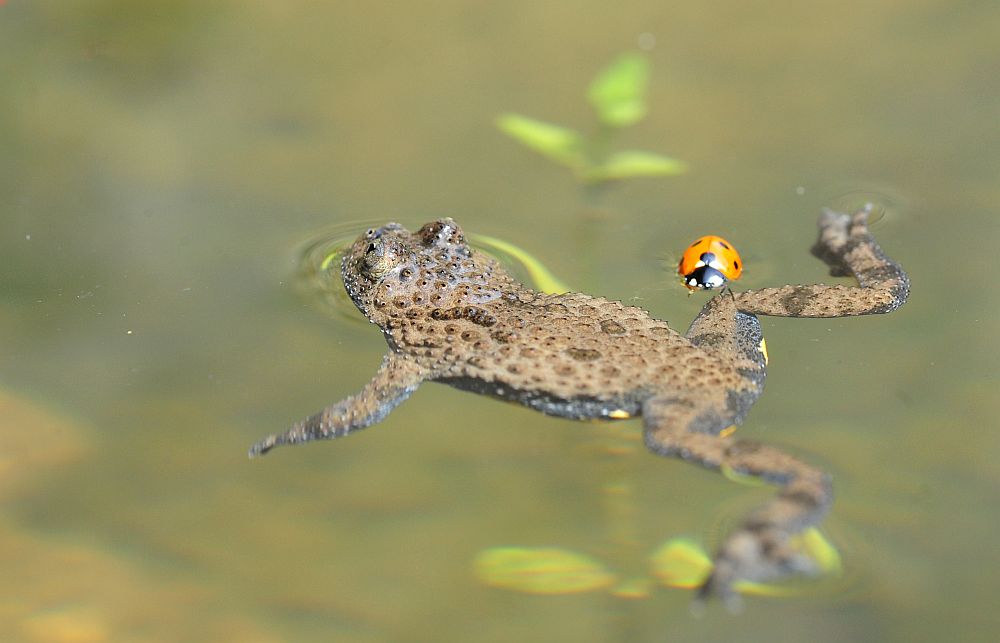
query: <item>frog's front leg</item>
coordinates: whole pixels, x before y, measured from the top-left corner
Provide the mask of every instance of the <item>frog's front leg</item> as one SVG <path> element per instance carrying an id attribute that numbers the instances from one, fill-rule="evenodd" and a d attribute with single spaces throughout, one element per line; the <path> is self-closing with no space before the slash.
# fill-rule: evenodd
<path id="1" fill-rule="evenodd" d="M 885 255 L 869 231 L 867 221 L 871 210 L 870 206 L 850 216 L 825 209 L 819 221 L 819 237 L 811 252 L 828 265 L 832 276 L 854 276 L 858 281 L 858 287 L 838 285 L 792 285 L 735 293 L 738 309 L 746 313 L 772 316 L 825 318 L 887 313 L 893 311 L 905 302 L 909 293 L 909 278 L 900 265 Z"/>
<path id="2" fill-rule="evenodd" d="M 403 354 L 392 352 L 387 355 L 373 378 L 357 393 L 296 424 L 284 433 L 269 436 L 253 445 L 249 451 L 249 456 L 254 457 L 265 453 L 278 445 L 299 443 L 313 440 L 338 438 L 380 421 L 399 404 L 409 397 L 422 381 L 430 377 L 430 372 L 411 358 Z"/>
<path id="3" fill-rule="evenodd" d="M 697 403 L 690 399 L 664 396 L 651 398 L 644 405 L 645 440 L 648 447 L 661 455 L 678 457 L 715 470 L 730 470 L 740 474 L 756 477 L 780 487 L 776 496 L 744 518 L 736 530 L 727 536 L 715 555 L 713 572 L 699 590 L 699 597 L 703 599 L 716 595 L 733 606 L 737 598 L 732 585 L 739 580 L 764 581 L 812 571 L 814 566 L 806 556 L 796 551 L 790 542 L 792 536 L 820 521 L 831 503 L 832 491 L 828 475 L 772 447 L 721 436 L 722 431 L 734 422 L 724 400 Z"/>

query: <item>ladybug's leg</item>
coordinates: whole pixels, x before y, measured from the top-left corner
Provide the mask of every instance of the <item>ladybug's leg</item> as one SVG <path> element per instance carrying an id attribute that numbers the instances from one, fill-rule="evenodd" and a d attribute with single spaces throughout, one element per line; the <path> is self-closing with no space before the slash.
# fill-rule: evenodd
<path id="1" fill-rule="evenodd" d="M 737 308 L 746 313 L 774 316 L 826 318 L 885 313 L 893 311 L 905 302 L 909 293 L 909 280 L 904 270 L 894 261 L 885 255 L 868 230 L 867 221 L 871 206 L 850 216 L 825 209 L 819 221 L 819 237 L 811 252 L 828 265 L 832 276 L 852 276 L 857 279 L 859 286 L 827 285 L 790 285 L 777 288 L 767 288 L 737 293 Z"/>

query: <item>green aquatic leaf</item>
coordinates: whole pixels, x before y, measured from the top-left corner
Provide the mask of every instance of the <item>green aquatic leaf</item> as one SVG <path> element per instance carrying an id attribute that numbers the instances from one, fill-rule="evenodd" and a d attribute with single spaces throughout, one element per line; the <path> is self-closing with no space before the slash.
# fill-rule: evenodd
<path id="1" fill-rule="evenodd" d="M 795 538 L 796 544 L 801 544 L 804 552 L 814 560 L 820 573 L 838 575 L 843 571 L 841 556 L 835 546 L 815 527 L 810 527 Z"/>
<path id="2" fill-rule="evenodd" d="M 649 152 L 634 150 L 626 150 L 612 155 L 604 162 L 588 171 L 586 178 L 591 181 L 600 181 L 622 179 L 643 176 L 664 176 L 681 174 L 687 171 L 688 167 L 684 161 Z"/>
<path id="3" fill-rule="evenodd" d="M 477 556 L 474 564 L 477 577 L 484 583 L 488 585 L 525 593 L 554 595 L 586 592 L 608 588 L 614 585 L 617 578 L 600 563 L 587 556 L 563 549 L 549 548 L 499 547 L 482 551 Z"/>
<path id="4" fill-rule="evenodd" d="M 500 130 L 529 148 L 560 164 L 576 169 L 584 166 L 586 162 L 583 150 L 582 137 L 579 133 L 571 129 L 537 120 L 517 114 L 510 113 L 499 116 L 495 124 Z"/>
<path id="5" fill-rule="evenodd" d="M 636 123 L 645 116 L 647 109 L 645 98 L 649 79 L 649 62 L 644 55 L 637 53 L 629 53 L 621 56 L 600 72 L 590 85 L 587 98 L 596 110 L 602 122 L 613 127 L 624 127 Z"/>
<path id="6" fill-rule="evenodd" d="M 570 291 L 569 287 L 551 273 L 542 262 L 526 251 L 511 243 L 501 239 L 485 235 L 474 234 L 470 236 L 473 242 L 486 248 L 498 251 L 509 256 L 524 266 L 535 289 L 550 294 L 562 294 Z"/>
<path id="7" fill-rule="evenodd" d="M 708 576 L 712 568 L 712 561 L 702 547 L 692 540 L 684 537 L 678 537 L 667 541 L 654 551 L 650 558 L 651 572 L 663 585 L 678 588 L 693 588 L 701 585 Z"/>

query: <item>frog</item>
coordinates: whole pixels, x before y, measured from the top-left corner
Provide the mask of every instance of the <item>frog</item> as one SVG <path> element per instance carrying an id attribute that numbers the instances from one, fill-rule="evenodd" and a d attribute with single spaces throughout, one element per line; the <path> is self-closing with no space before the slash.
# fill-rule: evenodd
<path id="1" fill-rule="evenodd" d="M 871 206 L 850 215 L 825 208 L 818 221 L 818 238 L 810 251 L 827 266 L 831 276 L 852 278 L 857 283 L 790 285 L 736 291 L 730 285 L 707 301 L 683 335 L 641 308 L 586 293 L 540 293 L 516 280 L 496 259 L 470 246 L 461 227 L 451 217 L 433 220 L 412 233 L 397 222 L 366 230 L 344 253 L 339 267 L 346 293 L 364 316 L 380 329 L 389 348 L 374 376 L 360 391 L 251 446 L 250 457 L 263 455 L 277 446 L 340 438 L 381 421 L 425 382 L 435 382 L 525 406 L 545 414 L 568 419 L 618 421 L 641 417 L 645 445 L 653 454 L 687 461 L 718 472 L 756 478 L 777 488 L 772 498 L 743 517 L 714 552 L 712 570 L 695 593 L 701 603 L 716 596 L 731 605 L 739 601 L 735 587 L 740 581 L 763 582 L 815 571 L 815 565 L 795 544 L 796 536 L 824 520 L 834 498 L 830 474 L 771 445 L 732 436 L 764 389 L 768 355 L 759 317 L 832 318 L 891 313 L 907 300 L 911 286 L 906 271 L 883 252 L 868 228 Z"/>

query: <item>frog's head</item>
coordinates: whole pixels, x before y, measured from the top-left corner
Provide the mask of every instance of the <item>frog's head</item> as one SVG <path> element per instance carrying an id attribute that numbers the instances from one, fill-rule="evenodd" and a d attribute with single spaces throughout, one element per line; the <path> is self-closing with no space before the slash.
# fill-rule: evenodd
<path id="1" fill-rule="evenodd" d="M 460 227 L 451 218 L 443 218 L 426 224 L 413 234 L 395 222 L 368 230 L 357 239 L 342 260 L 342 273 L 346 290 L 356 305 L 369 320 L 385 329 L 390 325 L 389 320 L 423 316 L 436 308 L 444 308 L 481 303 L 496 298 L 499 294 L 489 288 L 496 264 L 470 248 Z"/>

